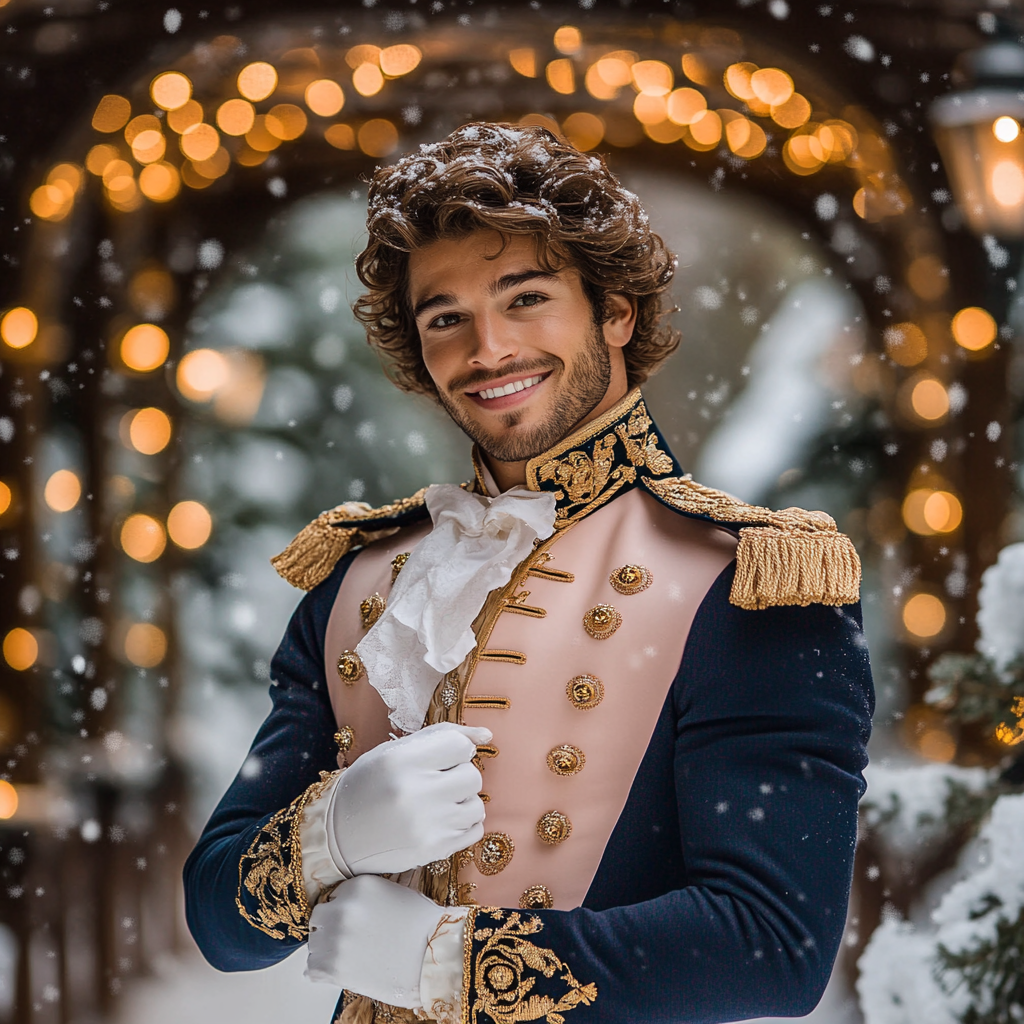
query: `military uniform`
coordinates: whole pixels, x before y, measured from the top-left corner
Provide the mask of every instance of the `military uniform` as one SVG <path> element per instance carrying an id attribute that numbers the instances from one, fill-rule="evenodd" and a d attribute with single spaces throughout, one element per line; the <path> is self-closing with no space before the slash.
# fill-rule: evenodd
<path id="1" fill-rule="evenodd" d="M 873 695 L 858 606 L 859 563 L 851 544 L 823 513 L 769 510 L 739 502 L 682 474 L 651 421 L 638 390 L 527 466 L 527 487 L 556 497 L 555 529 L 486 600 L 473 625 L 477 644 L 462 664 L 439 681 L 424 724 L 451 721 L 490 728 L 494 742 L 478 747 L 487 832 L 475 847 L 424 869 L 417 884 L 441 902 L 473 906 L 465 931 L 461 1019 L 467 1022 L 560 1021 L 570 1010 L 579 1023 L 629 1020 L 724 1021 L 768 1014 L 800 1015 L 814 1007 L 828 978 L 845 921 Z M 185 869 L 189 926 L 209 961 L 223 970 L 253 969 L 278 961 L 304 940 L 310 895 L 302 879 L 300 825 L 336 763 L 344 766 L 389 737 L 388 707 L 368 681 L 355 647 L 382 612 L 406 558 L 431 528 L 421 494 L 381 509 L 344 505 L 317 518 L 275 562 L 281 574 L 307 590 L 272 665 L 274 708 L 255 739 L 249 761 L 261 769 L 240 774 L 214 813 Z M 478 458 L 472 489 L 486 494 L 491 485 Z"/>

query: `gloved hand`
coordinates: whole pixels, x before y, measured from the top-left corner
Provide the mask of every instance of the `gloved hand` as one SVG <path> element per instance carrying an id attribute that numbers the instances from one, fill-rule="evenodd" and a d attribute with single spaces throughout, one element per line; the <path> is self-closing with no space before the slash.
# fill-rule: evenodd
<path id="1" fill-rule="evenodd" d="M 341 883 L 329 901 L 318 903 L 313 909 L 310 920 L 306 976 L 310 981 L 329 983 L 392 1005 L 412 1009 L 422 1006 L 420 982 L 427 945 L 445 914 L 451 910 L 406 887 L 372 875 L 364 875 Z"/>
<path id="2" fill-rule="evenodd" d="M 485 807 L 478 794 L 482 786 L 482 775 L 471 762 L 478 744 L 488 743 L 493 736 L 488 729 L 441 723 L 378 746 L 364 753 L 340 776 L 327 816 L 328 845 L 339 869 L 346 875 L 397 873 L 427 864 L 473 845 L 482 838 Z"/>

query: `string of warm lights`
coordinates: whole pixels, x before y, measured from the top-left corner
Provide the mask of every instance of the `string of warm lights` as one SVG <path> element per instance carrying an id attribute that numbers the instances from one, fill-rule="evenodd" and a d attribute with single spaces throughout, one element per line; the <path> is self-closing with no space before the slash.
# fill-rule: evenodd
<path id="1" fill-rule="evenodd" d="M 98 189 L 112 210 L 128 215 L 146 203 L 169 203 L 185 189 L 202 191 L 237 167 L 260 167 L 281 147 L 318 136 L 332 147 L 380 159 L 400 145 L 399 127 L 368 102 L 423 64 L 424 54 L 416 45 L 359 43 L 340 50 L 302 48 L 239 64 L 237 39 L 222 36 L 209 45 L 224 57 L 217 77 L 199 73 L 184 60 L 152 77 L 145 98 L 108 94 L 99 101 L 91 119 L 95 137 L 80 163 L 62 162 L 52 166 L 29 199 L 33 214 L 54 224 L 67 220 L 85 189 Z M 628 147 L 645 138 L 683 153 L 717 151 L 731 161 L 775 160 L 798 179 L 827 174 L 858 219 L 872 225 L 913 212 L 912 196 L 898 174 L 889 144 L 864 116 L 848 107 L 838 115 L 783 68 L 744 61 L 738 35 L 721 29 L 701 30 L 668 60 L 590 43 L 577 26 L 563 25 L 553 35 L 554 54 L 538 46 L 510 47 L 504 56 L 514 73 L 550 91 L 565 116 L 528 112 L 521 123 L 544 124 L 587 152 L 603 144 Z M 895 323 L 883 332 L 887 365 L 900 375 L 893 404 L 904 422 L 925 430 L 942 426 L 957 409 L 958 398 L 949 383 L 948 353 L 953 343 L 966 358 L 983 358 L 993 351 L 998 326 L 986 310 L 972 306 L 950 315 L 943 305 L 949 279 L 938 254 L 909 252 L 904 282 L 922 306 L 916 322 Z M 249 351 L 204 349 L 189 351 L 178 361 L 173 380 L 180 399 L 207 406 L 224 423 L 245 424 L 256 414 L 267 374 L 261 357 Z M 174 506 L 164 519 L 149 511 L 131 511 L 118 521 L 115 539 L 127 556 L 142 564 L 159 562 L 169 541 L 185 551 L 200 548 L 211 535 L 212 517 L 200 503 L 185 501 Z M 880 518 L 890 502 L 902 528 L 920 537 L 952 538 L 963 525 L 965 504 L 953 485 L 932 468 L 907 480 L 902 500 L 882 499 L 868 515 Z M 112 349 L 116 368 L 142 378 L 162 370 L 170 354 L 170 341 L 155 311 L 126 326 Z M 996 201 L 1008 207 L 1024 203 L 1020 123 L 1002 115 L 992 122 L 992 139 L 1007 152 L 990 184 Z M 125 411 L 118 428 L 123 445 L 146 457 L 155 458 L 172 442 L 174 418 L 152 405 Z M 944 631 L 950 614 L 943 597 L 919 589 L 906 594 L 900 612 L 908 640 L 927 645 Z M 17 306 L 0 318 L 0 336 L 9 349 L 30 353 L 43 331 L 34 310 Z M 138 308 L 166 309 L 172 303 L 174 280 L 167 271 L 150 268 L 132 278 Z M 59 470 L 46 482 L 45 501 L 53 512 L 70 511 L 81 499 L 81 484 L 72 470 Z M 138 624 L 127 660 L 141 666 L 167 647 L 154 624 Z M 13 481 L 0 488 L 0 517 L 18 501 Z M 12 658 L 26 664 L 28 640 L 11 641 Z M 864 365 L 853 372 L 874 388 L 880 371 Z M 571 109 L 575 95 L 585 98 L 590 109 Z M 124 478 L 127 505 L 135 488 Z"/>

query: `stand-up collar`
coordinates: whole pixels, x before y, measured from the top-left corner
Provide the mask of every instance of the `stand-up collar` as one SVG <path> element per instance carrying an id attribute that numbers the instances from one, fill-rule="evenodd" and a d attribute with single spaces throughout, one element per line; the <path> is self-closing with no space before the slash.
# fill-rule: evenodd
<path id="1" fill-rule="evenodd" d="M 603 416 L 585 425 L 547 451 L 529 461 L 526 468 L 526 487 L 532 491 L 545 490 L 553 492 L 556 500 L 556 529 L 563 528 L 581 519 L 620 494 L 637 485 L 642 477 L 680 476 L 682 471 L 655 431 L 639 388 L 631 391 Z M 486 494 L 485 471 L 478 449 L 474 446 L 473 455 L 477 484 Z"/>

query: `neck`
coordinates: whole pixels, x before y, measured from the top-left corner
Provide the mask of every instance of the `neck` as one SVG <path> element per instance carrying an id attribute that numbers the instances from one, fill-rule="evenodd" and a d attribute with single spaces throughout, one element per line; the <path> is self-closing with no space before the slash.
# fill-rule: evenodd
<path id="1" fill-rule="evenodd" d="M 515 486 L 526 484 L 526 468 L 529 460 L 513 462 L 502 462 L 481 451 L 481 456 L 489 469 L 500 492 L 503 492 Z M 620 387 L 613 383 L 600 403 L 569 430 L 565 436 L 568 436 L 592 421 L 602 416 L 629 393 L 629 388 L 624 381 Z"/>

